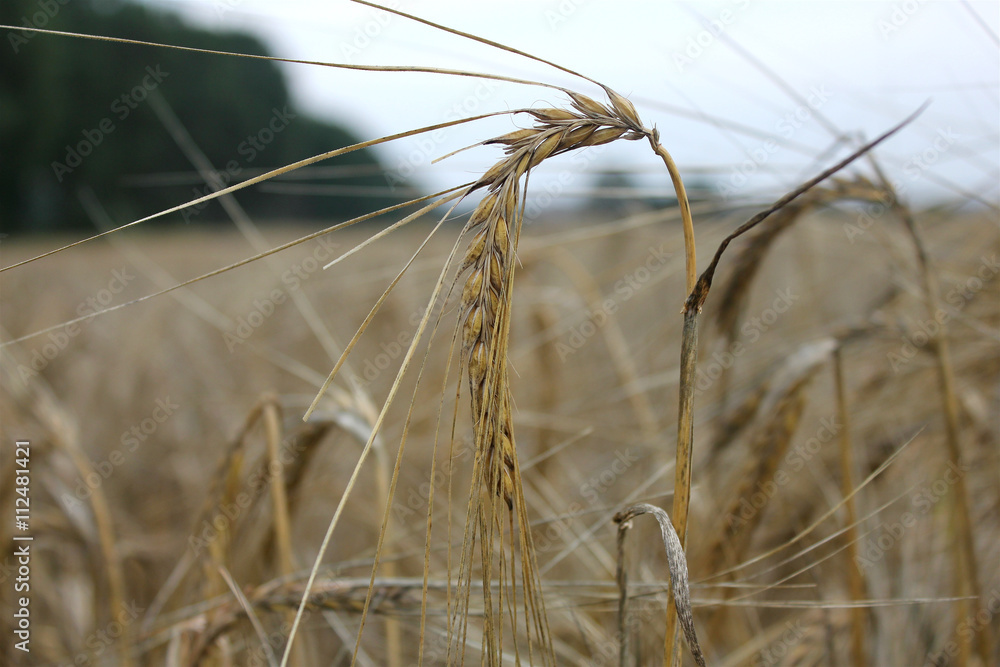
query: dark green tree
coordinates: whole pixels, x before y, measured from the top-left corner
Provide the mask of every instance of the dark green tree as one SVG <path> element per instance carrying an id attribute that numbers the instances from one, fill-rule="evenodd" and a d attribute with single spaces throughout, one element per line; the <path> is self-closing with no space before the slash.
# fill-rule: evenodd
<path id="1" fill-rule="evenodd" d="M 357 142 L 346 130 L 308 117 L 293 107 L 280 67 L 273 62 L 17 31 L 4 31 L 0 48 L 0 226 L 5 231 L 42 231 L 90 225 L 76 194 L 82 186 L 92 189 L 120 223 L 184 202 L 207 189 L 153 111 L 148 96 L 161 94 L 225 181 L 242 180 L 263 170 Z M 0 22 L 217 50 L 265 55 L 265 46 L 256 38 L 242 33 L 216 33 L 190 27 L 174 15 L 118 1 L 6 0 L 0 4 Z M 325 162 L 323 176 L 308 182 L 335 185 L 336 196 L 290 196 L 254 186 L 235 195 L 248 211 L 260 219 L 341 219 L 386 205 L 394 200 L 379 194 L 387 183 L 372 152 L 359 151 Z M 214 202 L 201 209 L 171 216 L 171 220 L 204 222 L 223 219 L 222 209 Z"/>

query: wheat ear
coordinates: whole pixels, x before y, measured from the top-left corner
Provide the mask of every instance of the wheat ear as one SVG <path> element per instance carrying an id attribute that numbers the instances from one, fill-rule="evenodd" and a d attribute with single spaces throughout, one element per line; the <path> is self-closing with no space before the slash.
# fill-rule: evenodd
<path id="1" fill-rule="evenodd" d="M 514 258 L 521 218 L 521 180 L 534 167 L 549 157 L 578 148 L 609 143 L 620 138 L 639 139 L 646 135 L 631 104 L 615 105 L 618 113 L 586 96 L 572 93 L 574 111 L 546 108 L 528 112 L 538 121 L 533 128 L 521 129 L 482 143 L 504 145 L 507 157 L 496 164 L 473 187 L 488 189 L 465 228 L 473 237 L 460 270 L 468 273 L 461 299 L 462 345 L 470 385 L 476 442 L 483 447 L 487 466 L 487 484 L 513 508 L 514 449 L 505 361 L 509 324 Z"/>
<path id="2" fill-rule="evenodd" d="M 581 94 L 571 93 L 572 109 L 547 108 L 527 111 L 534 119 L 534 125 L 481 143 L 504 146 L 505 154 L 470 190 L 486 190 L 462 233 L 472 238 L 456 278 L 463 281 L 459 319 L 462 362 L 469 382 L 476 453 L 473 469 L 473 481 L 460 570 L 467 586 L 471 579 L 472 557 L 476 539 L 480 542 L 484 581 L 492 576 L 494 565 L 494 539 L 520 539 L 520 580 L 529 639 L 529 662 L 536 646 L 540 648 L 545 665 L 553 662 L 518 466 L 511 410 L 512 402 L 506 364 L 515 260 L 523 213 L 522 178 L 527 180 L 530 170 L 552 156 L 580 148 L 608 143 L 622 138 L 633 140 L 648 136 L 631 104 L 618 94 L 608 94 L 613 103 L 609 107 Z M 485 649 L 489 665 L 501 660 L 504 610 L 506 606 L 516 628 L 517 587 L 501 585 L 499 601 L 486 600 Z M 506 580 L 509 564 L 511 580 L 515 579 L 516 558 L 507 559 L 502 548 L 498 560 L 501 579 Z M 453 650 L 461 651 L 466 626 L 462 621 Z"/>

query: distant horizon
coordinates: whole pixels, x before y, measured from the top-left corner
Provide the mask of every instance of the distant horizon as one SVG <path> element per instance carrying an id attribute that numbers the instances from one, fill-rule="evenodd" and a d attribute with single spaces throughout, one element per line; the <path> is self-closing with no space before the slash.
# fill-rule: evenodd
<path id="1" fill-rule="evenodd" d="M 598 3 L 569 0 L 547 3 L 505 2 L 506 11 L 489 12 L 484 4 L 469 10 L 453 0 L 423 3 L 393 1 L 396 8 L 513 46 L 549 44 L 533 53 L 589 75 L 633 99 L 645 123 L 658 125 L 664 142 L 687 177 L 709 179 L 721 194 L 737 199 L 778 196 L 847 153 L 844 140 L 877 135 L 930 99 L 932 104 L 917 122 L 876 152 L 885 169 L 919 205 L 972 194 L 996 206 L 1000 179 L 1000 62 L 997 57 L 998 5 L 992 2 L 809 2 Z M 263 39 L 276 56 L 357 64 L 420 64 L 534 78 L 600 97 L 601 89 L 558 70 L 360 5 L 303 0 L 278 6 L 258 0 L 219 0 L 208 5 L 181 0 L 143 0 L 147 6 L 172 9 L 202 28 L 247 30 Z M 472 79 L 422 74 L 368 73 L 283 64 L 294 102 L 306 112 L 343 124 L 363 140 L 485 111 L 567 103 L 557 91 Z M 502 118 L 449 129 L 440 141 L 422 135 L 375 148 L 390 174 L 411 173 L 428 192 L 448 187 L 488 168 L 499 152 L 487 146 L 429 167 L 431 159 L 526 124 L 530 118 Z M 669 182 L 645 146 L 615 146 L 601 156 L 602 172 L 594 170 L 592 157 L 565 157 L 562 172 L 550 165 L 533 175 L 533 192 L 587 190 L 599 173 L 621 170 L 636 174 L 640 189 L 669 189 Z"/>

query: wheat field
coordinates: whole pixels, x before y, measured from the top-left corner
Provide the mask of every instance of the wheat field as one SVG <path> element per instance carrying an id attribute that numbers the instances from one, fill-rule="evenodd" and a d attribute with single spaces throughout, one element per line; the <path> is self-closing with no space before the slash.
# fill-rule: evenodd
<path id="1" fill-rule="evenodd" d="M 101 239 L 41 234 L 4 238 L 0 254 L 0 442 L 3 662 L 12 665 L 623 665 L 993 665 L 1000 660 L 1000 231 L 995 192 L 962 191 L 928 204 L 885 172 L 892 142 L 920 127 L 922 107 L 892 118 L 879 137 L 857 137 L 816 160 L 792 188 L 738 199 L 701 196 L 642 107 L 601 82 L 577 76 L 582 93 L 554 85 L 545 93 L 562 105 L 480 112 L 518 119 L 507 131 L 478 137 L 492 165 L 446 191 L 364 221 L 254 223 L 253 212 L 231 207 L 232 227 L 161 227 L 110 218 L 91 194 L 84 199 Z M 666 205 L 635 194 L 622 207 L 546 208 L 530 197 L 533 176 L 569 154 L 630 142 L 656 166 Z M 15 511 L 21 488 L 30 487 L 30 604 L 22 602 Z M 15 442 L 30 442 L 30 474 L 20 472 L 26 459 Z M 984 157 L 996 174 L 996 134 Z M 240 183 L 207 198 L 239 197 Z"/>

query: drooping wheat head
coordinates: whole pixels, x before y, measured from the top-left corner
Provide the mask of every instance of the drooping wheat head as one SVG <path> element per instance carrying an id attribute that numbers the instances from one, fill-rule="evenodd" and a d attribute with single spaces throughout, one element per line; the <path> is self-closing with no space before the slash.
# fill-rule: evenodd
<path id="1" fill-rule="evenodd" d="M 547 158 L 575 149 L 608 143 L 621 138 L 636 140 L 647 135 L 629 102 L 616 94 L 615 111 L 583 95 L 571 94 L 575 112 L 556 108 L 529 111 L 538 121 L 534 127 L 518 130 L 482 143 L 504 145 L 507 157 L 496 164 L 472 188 L 486 187 L 487 192 L 467 223 L 466 232 L 474 234 L 460 271 L 468 273 L 461 300 L 462 348 L 468 371 L 474 419 L 474 434 L 487 462 L 487 485 L 513 509 L 515 455 L 509 405 L 509 387 L 505 367 L 514 261 L 522 218 L 521 178 Z"/>
<path id="2" fill-rule="evenodd" d="M 500 554 L 501 600 L 492 605 L 488 582 L 494 561 L 493 542 L 498 530 L 502 542 L 504 525 L 509 525 L 510 552 L 515 554 L 513 520 L 517 519 L 524 612 L 529 621 L 529 652 L 536 642 L 541 645 L 544 663 L 552 662 L 547 633 L 517 460 L 511 409 L 512 403 L 506 364 L 516 252 L 523 218 L 523 177 L 526 183 L 530 170 L 548 158 L 575 149 L 608 143 L 622 138 L 632 140 L 648 137 L 630 102 L 608 90 L 613 109 L 581 94 L 570 93 L 573 110 L 549 108 L 529 111 L 536 121 L 533 125 L 481 143 L 502 145 L 507 155 L 490 169 L 469 191 L 485 188 L 486 192 L 463 231 L 472 238 L 457 276 L 464 279 L 459 318 L 462 358 L 469 380 L 476 456 L 461 570 L 470 579 L 475 535 L 479 535 L 487 599 L 484 649 L 491 663 L 500 659 L 506 574 L 505 565 L 509 564 L 513 581 L 517 557 L 505 560 L 503 547 Z M 516 631 L 516 599 L 506 601 Z"/>

